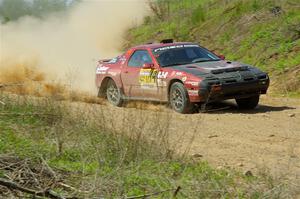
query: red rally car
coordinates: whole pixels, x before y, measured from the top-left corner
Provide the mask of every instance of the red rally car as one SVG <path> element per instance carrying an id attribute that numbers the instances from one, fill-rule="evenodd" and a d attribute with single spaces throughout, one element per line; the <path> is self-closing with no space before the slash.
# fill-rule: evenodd
<path id="1" fill-rule="evenodd" d="M 194 43 L 185 42 L 175 43 L 171 40 L 165 40 L 160 43 L 143 45 L 131 48 L 121 56 L 108 60 L 100 60 L 96 69 L 96 85 L 98 89 L 98 96 L 107 98 L 110 103 L 116 106 L 121 106 L 124 100 L 140 100 L 169 102 L 171 106 L 176 112 L 183 113 L 189 113 L 195 110 L 195 107 L 203 107 L 210 102 L 228 99 L 235 99 L 239 108 L 246 109 L 253 109 L 258 105 L 260 94 L 266 94 L 269 84 L 269 79 L 268 75 L 257 68 L 249 65 L 225 60 L 224 56 L 218 56 L 212 52 Z"/>

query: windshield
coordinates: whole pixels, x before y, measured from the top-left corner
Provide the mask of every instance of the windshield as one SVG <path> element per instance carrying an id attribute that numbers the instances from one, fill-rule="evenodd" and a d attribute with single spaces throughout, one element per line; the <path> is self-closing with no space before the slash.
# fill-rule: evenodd
<path id="1" fill-rule="evenodd" d="M 202 62 L 216 61 L 220 61 L 220 58 L 215 55 L 207 50 L 197 45 L 178 45 L 176 46 L 170 46 L 158 48 L 153 50 L 153 52 L 155 56 L 161 67 L 165 67 L 169 66 L 186 64 Z"/>

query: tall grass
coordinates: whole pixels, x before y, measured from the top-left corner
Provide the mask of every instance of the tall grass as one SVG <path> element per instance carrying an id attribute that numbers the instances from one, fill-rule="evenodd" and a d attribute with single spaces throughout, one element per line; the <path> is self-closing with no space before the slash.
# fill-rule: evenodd
<path id="1" fill-rule="evenodd" d="M 247 176 L 231 170 L 217 170 L 212 168 L 206 163 L 187 155 L 189 148 L 182 143 L 185 132 L 171 139 L 172 131 L 171 121 L 173 116 L 170 112 L 148 111 L 141 109 L 122 109 L 106 106 L 56 101 L 48 98 L 23 97 L 4 94 L 0 94 L 0 100 L 6 105 L 0 105 L 0 156 L 6 154 L 31 161 L 33 165 L 41 165 L 41 159 L 46 162 L 53 169 L 57 176 L 57 180 L 52 186 L 56 191 L 62 194 L 79 196 L 87 198 L 97 197 L 112 198 L 120 198 L 128 196 L 135 196 L 163 191 L 157 198 L 172 198 L 177 187 L 181 187 L 176 198 L 245 198 L 274 197 L 283 198 L 290 195 L 285 185 L 274 183 L 268 183 L 265 178 Z M 6 170 L 0 169 L 1 176 L 8 176 L 20 183 L 19 179 Z M 195 121 L 195 125 L 185 130 L 192 134 L 202 121 Z M 59 181 L 75 188 L 70 190 L 60 186 Z M 192 145 L 193 138 L 189 141 Z"/>
<path id="2" fill-rule="evenodd" d="M 141 112 L 121 112 L 122 115 L 117 116 L 113 109 L 78 103 L 70 104 L 66 102 L 54 101 L 48 98 L 23 97 L 11 95 L 1 95 L 1 100 L 5 105 L 0 106 L 0 112 L 5 115 L 0 115 L 1 119 L 0 125 L 3 129 L 6 138 L 0 144 L 1 153 L 13 153 L 19 157 L 24 158 L 31 158 L 37 162 L 41 156 L 52 166 L 57 169 L 77 173 L 78 177 L 83 178 L 88 175 L 90 179 L 73 182 L 69 182 L 80 189 L 86 189 L 93 195 L 99 193 L 106 195 L 116 194 L 120 196 L 125 192 L 122 180 L 123 172 L 133 171 L 137 168 L 144 164 L 151 164 L 151 162 L 158 162 L 173 161 L 174 157 L 174 149 L 172 149 L 168 139 L 168 121 L 170 118 L 167 114 L 163 116 L 159 116 L 154 111 L 152 116 L 143 115 L 143 110 L 138 110 Z M 89 187 L 86 183 L 90 184 L 93 179 L 93 186 Z"/>

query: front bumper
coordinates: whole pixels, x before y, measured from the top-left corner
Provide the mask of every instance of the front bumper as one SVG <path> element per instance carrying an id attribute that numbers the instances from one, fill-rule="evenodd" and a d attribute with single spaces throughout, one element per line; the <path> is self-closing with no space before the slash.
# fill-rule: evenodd
<path id="1" fill-rule="evenodd" d="M 266 74 L 265 78 L 260 78 L 262 79 L 257 78 L 250 80 L 245 81 L 247 80 L 233 82 L 221 83 L 203 80 L 200 84 L 200 88 L 198 92 L 199 100 L 201 102 L 208 102 L 224 100 L 229 99 L 233 99 L 250 97 L 256 95 L 262 94 L 266 94 L 270 81 L 268 76 Z"/>

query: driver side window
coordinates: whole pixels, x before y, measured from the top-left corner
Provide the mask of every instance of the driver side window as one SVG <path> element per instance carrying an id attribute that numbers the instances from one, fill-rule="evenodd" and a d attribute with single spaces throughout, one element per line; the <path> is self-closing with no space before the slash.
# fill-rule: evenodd
<path id="1" fill-rule="evenodd" d="M 141 67 L 144 65 L 142 64 L 148 63 L 152 63 L 152 60 L 147 50 L 138 50 L 134 52 L 130 59 L 128 63 L 128 66 L 133 67 Z"/>

